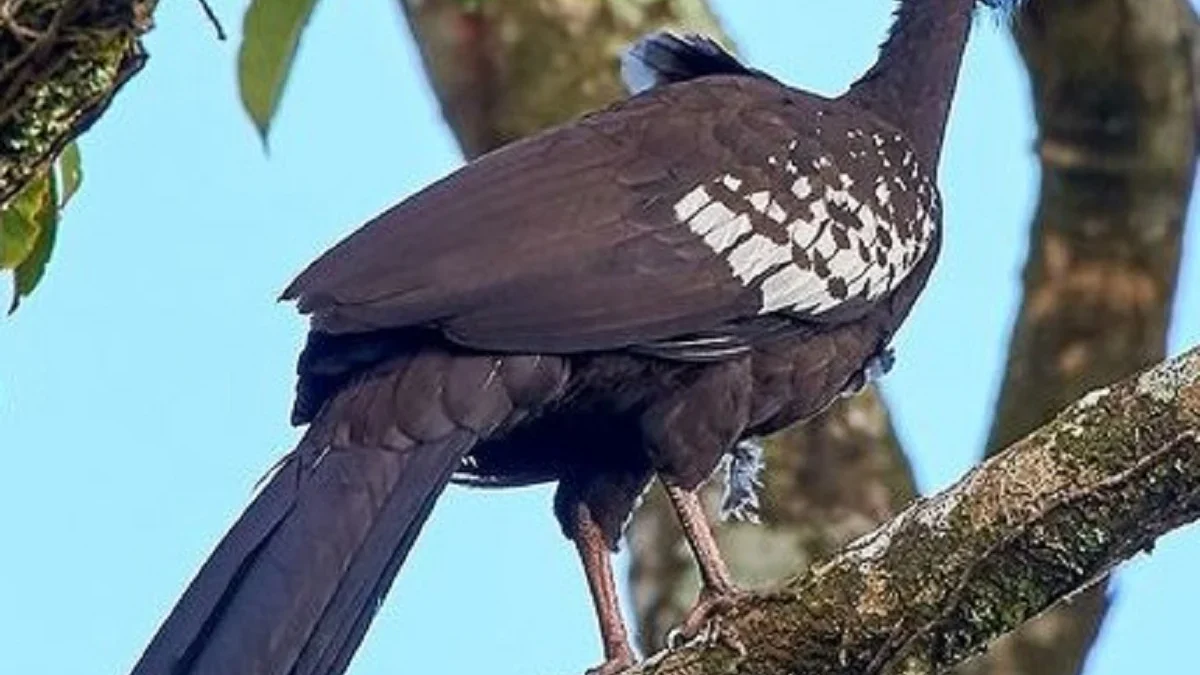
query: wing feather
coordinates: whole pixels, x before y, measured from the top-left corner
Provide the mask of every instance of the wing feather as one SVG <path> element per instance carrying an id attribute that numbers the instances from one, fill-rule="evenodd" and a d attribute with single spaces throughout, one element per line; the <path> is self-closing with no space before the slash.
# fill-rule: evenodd
<path id="1" fill-rule="evenodd" d="M 312 316 L 314 330 L 333 334 L 371 331 L 418 325 L 435 327 L 460 344 L 483 349 L 557 353 L 639 347 L 666 354 L 734 354 L 761 328 L 760 315 L 774 312 L 803 322 L 844 319 L 862 313 L 896 287 L 926 249 L 937 215 L 936 190 L 926 183 L 898 186 L 895 196 L 869 182 L 913 175 L 907 143 L 882 123 L 864 130 L 862 116 L 836 115 L 836 104 L 757 77 L 715 74 L 698 87 L 685 82 L 663 84 L 610 108 L 488 154 L 381 214 L 309 266 L 283 294 Z"/>

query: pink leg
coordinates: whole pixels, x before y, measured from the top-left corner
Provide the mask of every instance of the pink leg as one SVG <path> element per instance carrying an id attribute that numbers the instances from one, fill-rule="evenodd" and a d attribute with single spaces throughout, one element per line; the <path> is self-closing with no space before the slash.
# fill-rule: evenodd
<path id="1" fill-rule="evenodd" d="M 587 675 L 614 675 L 632 666 L 636 662 L 620 610 L 610 557 L 603 534 L 586 506 L 580 504 L 575 511 L 575 543 L 580 556 L 597 615 L 604 651 L 604 663 L 587 671 Z"/>
<path id="2" fill-rule="evenodd" d="M 700 595 L 696 604 L 688 613 L 678 631 L 679 638 L 690 639 L 698 635 L 715 618 L 728 608 L 739 592 L 734 584 L 722 557 L 702 506 L 696 493 L 663 483 L 671 503 L 679 518 L 684 534 L 698 565 L 702 584 Z"/>

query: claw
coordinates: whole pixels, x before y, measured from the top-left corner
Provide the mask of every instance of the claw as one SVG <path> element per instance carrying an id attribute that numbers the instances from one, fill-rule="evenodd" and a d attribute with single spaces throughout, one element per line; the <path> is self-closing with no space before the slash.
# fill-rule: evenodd
<path id="1" fill-rule="evenodd" d="M 745 655 L 746 648 L 734 629 L 725 624 L 723 617 L 733 606 L 742 591 L 728 591 L 723 593 L 703 592 L 701 597 L 685 617 L 683 623 L 668 633 L 667 644 L 670 649 L 677 649 L 698 638 L 706 644 L 725 644 L 740 655 Z"/>
<path id="2" fill-rule="evenodd" d="M 616 675 L 636 665 L 636 660 L 632 652 L 627 652 L 610 657 L 603 663 L 587 670 L 584 675 Z"/>

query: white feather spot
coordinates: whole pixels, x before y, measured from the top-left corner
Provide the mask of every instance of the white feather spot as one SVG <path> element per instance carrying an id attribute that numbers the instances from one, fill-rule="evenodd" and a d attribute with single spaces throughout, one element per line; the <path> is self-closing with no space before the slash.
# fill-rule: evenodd
<path id="1" fill-rule="evenodd" d="M 715 228 L 731 221 L 736 217 L 736 213 L 731 210 L 720 201 L 712 201 L 689 220 L 689 226 L 692 231 L 701 236 L 706 235 Z"/>
<path id="2" fill-rule="evenodd" d="M 761 191 L 748 195 L 746 198 L 757 212 L 763 213 L 766 211 L 771 202 L 771 194 L 767 191 Z"/>
<path id="3" fill-rule="evenodd" d="M 873 210 L 868 205 L 863 205 L 855 214 L 858 219 L 863 223 L 863 230 L 872 234 L 872 238 L 876 227 L 881 224 Z M 884 223 L 885 227 L 888 224 Z"/>
<path id="4" fill-rule="evenodd" d="M 787 220 L 788 216 L 787 212 L 776 202 L 772 201 L 769 205 L 766 214 L 768 217 L 777 223 L 782 224 Z"/>
<path id="5" fill-rule="evenodd" d="M 861 264 L 861 260 L 859 259 L 853 239 L 855 238 L 851 232 L 852 245 L 852 249 L 840 249 L 828 262 L 829 269 L 835 275 L 847 279 L 852 277 L 859 273 Z"/>
<path id="6" fill-rule="evenodd" d="M 754 234 L 736 247 L 729 255 L 727 259 L 735 275 L 747 284 L 770 268 L 790 260 L 792 255 L 790 245 L 781 245 L 760 234 Z"/>
<path id="7" fill-rule="evenodd" d="M 828 210 L 824 200 L 816 200 L 809 205 L 809 210 L 812 215 L 811 222 L 814 227 L 822 221 L 828 219 Z"/>
<path id="8" fill-rule="evenodd" d="M 812 184 L 809 178 L 805 176 L 801 176 L 792 185 L 791 190 L 797 199 L 803 200 L 807 198 L 812 194 L 813 190 Z"/>
<path id="9" fill-rule="evenodd" d="M 821 254 L 825 258 L 829 258 L 839 251 L 839 247 L 834 239 L 830 228 L 826 228 L 812 243 L 810 247 Z M 831 225 L 832 228 L 837 225 Z"/>
<path id="10" fill-rule="evenodd" d="M 694 215 L 703 207 L 712 200 L 704 186 L 698 186 L 675 203 L 674 208 L 677 219 L 681 221 L 686 221 Z"/>
<path id="11" fill-rule="evenodd" d="M 800 291 L 808 280 L 812 278 L 812 274 L 807 274 L 798 267 L 793 264 L 786 266 L 769 277 L 762 283 L 763 305 L 762 312 L 767 313 L 794 304 Z"/>
<path id="12" fill-rule="evenodd" d="M 732 246 L 743 235 L 753 230 L 749 217 L 745 213 L 714 227 L 704 238 L 705 243 L 715 252 L 720 253 Z"/>
<path id="13" fill-rule="evenodd" d="M 891 197 L 891 192 L 886 183 L 887 182 L 880 181 L 877 185 L 875 195 L 879 203 L 886 206 L 889 202 Z"/>

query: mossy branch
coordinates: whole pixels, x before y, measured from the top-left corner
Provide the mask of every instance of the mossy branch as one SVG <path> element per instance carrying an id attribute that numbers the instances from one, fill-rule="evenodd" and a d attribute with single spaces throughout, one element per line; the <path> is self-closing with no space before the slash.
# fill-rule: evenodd
<path id="1" fill-rule="evenodd" d="M 151 16 L 157 0 L 0 0 L 0 204 L 8 199 L 32 179 L 40 175 L 59 152 L 97 119 L 120 87 L 142 67 L 146 58 L 139 39 L 151 26 Z"/>
<path id="2" fill-rule="evenodd" d="M 745 596 L 723 619 L 722 640 L 700 641 L 656 657 L 630 671 L 629 675 L 792 674 L 938 673 L 982 650 L 988 642 L 1094 582 L 1120 562 L 1151 548 L 1158 537 L 1200 517 L 1200 347 L 1121 383 L 1089 393 L 1044 426 L 976 468 L 947 491 L 919 501 L 875 531 L 855 541 L 839 555 L 773 590 Z"/>

